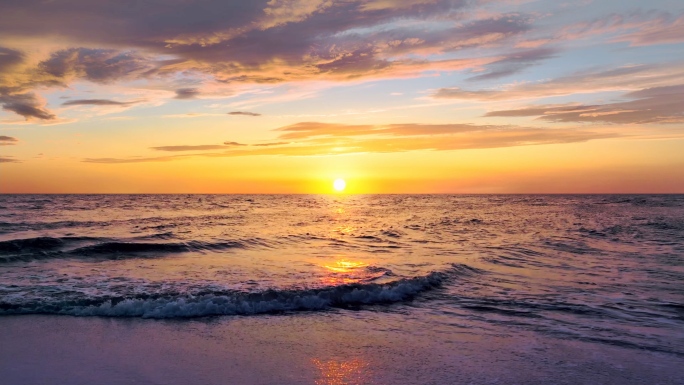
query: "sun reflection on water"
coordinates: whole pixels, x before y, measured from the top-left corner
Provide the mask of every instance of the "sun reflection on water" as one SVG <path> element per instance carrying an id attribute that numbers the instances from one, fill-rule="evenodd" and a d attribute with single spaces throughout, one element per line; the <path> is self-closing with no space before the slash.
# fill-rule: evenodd
<path id="1" fill-rule="evenodd" d="M 355 261 L 340 260 L 336 261 L 334 265 L 324 265 L 324 267 L 332 271 L 340 273 L 347 273 L 351 272 L 355 269 L 367 267 L 369 264 L 359 261 L 355 262 Z"/>
<path id="2" fill-rule="evenodd" d="M 314 359 L 312 361 L 320 373 L 319 378 L 315 380 L 315 384 L 320 385 L 365 384 L 369 382 L 368 376 L 369 372 L 368 370 L 369 364 L 359 358 L 346 361 L 331 360 L 325 361 Z"/>
<path id="3" fill-rule="evenodd" d="M 369 278 L 366 268 L 370 264 L 360 261 L 353 261 L 342 259 L 329 264 L 322 265 L 322 267 L 329 271 L 328 275 L 321 278 L 324 285 L 334 286 L 344 284 L 358 283 Z"/>

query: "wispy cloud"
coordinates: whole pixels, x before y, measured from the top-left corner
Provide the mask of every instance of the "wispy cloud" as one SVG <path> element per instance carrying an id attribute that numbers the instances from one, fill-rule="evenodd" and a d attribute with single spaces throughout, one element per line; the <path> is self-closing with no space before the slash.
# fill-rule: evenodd
<path id="1" fill-rule="evenodd" d="M 623 97 L 637 100 L 622 102 L 588 105 L 583 104 L 568 106 L 536 106 L 510 110 L 502 110 L 489 112 L 484 116 L 507 117 L 513 117 L 536 116 L 540 119 L 555 122 L 582 122 L 620 124 L 636 124 L 659 123 L 663 124 L 684 123 L 684 84 L 680 85 L 651 88 L 628 93 Z"/>
<path id="2" fill-rule="evenodd" d="M 88 105 L 103 106 L 126 106 L 138 103 L 141 101 L 121 102 L 112 100 L 100 99 L 79 99 L 77 100 L 72 100 L 62 103 L 62 106 Z"/>
<path id="3" fill-rule="evenodd" d="M 470 78 L 467 80 L 490 80 L 512 75 L 522 71 L 525 69 L 555 56 L 557 50 L 550 48 L 536 48 L 534 49 L 511 53 L 504 58 L 493 62 L 486 66 L 489 70 L 485 73 Z"/>
<path id="4" fill-rule="evenodd" d="M 151 149 L 159 151 L 179 152 L 180 151 L 195 151 L 214 150 L 218 150 L 227 148 L 223 145 L 176 145 L 174 146 L 167 146 L 151 147 Z"/>
<path id="5" fill-rule="evenodd" d="M 548 129 L 514 126 L 509 126 L 458 124 L 433 125 L 419 124 L 361 125 L 332 124 L 315 122 L 303 122 L 274 130 L 280 139 L 292 139 L 296 142 L 278 142 L 246 146 L 236 143 L 225 151 L 190 154 L 181 156 L 114 158 L 90 158 L 83 161 L 94 163 L 130 163 L 179 160 L 189 156 L 214 157 L 259 156 L 267 155 L 278 156 L 313 156 L 364 153 L 384 153 L 429 150 L 439 151 L 569 143 L 618 137 L 615 132 L 598 132 L 576 129 Z M 213 150 L 225 149 L 224 146 L 208 145 L 204 146 L 174 146 L 154 147 L 155 150 L 172 151 Z"/>
<path id="6" fill-rule="evenodd" d="M 269 143 L 264 143 L 256 144 L 252 144 L 252 146 L 263 147 L 277 146 L 286 145 L 290 143 L 288 142 L 273 142 Z"/>
<path id="7" fill-rule="evenodd" d="M 229 112 L 228 115 L 234 115 L 251 116 L 256 117 L 262 115 L 259 113 L 248 112 L 240 111 L 231 111 L 233 112 Z"/>
<path id="8" fill-rule="evenodd" d="M 232 141 L 228 141 L 220 145 L 182 145 L 164 146 L 152 147 L 149 148 L 158 151 L 178 152 L 189 151 L 196 151 L 219 150 L 226 149 L 232 147 L 246 146 L 248 145 Z"/>
<path id="9" fill-rule="evenodd" d="M 496 89 L 469 90 L 458 87 L 440 88 L 432 94 L 432 98 L 485 102 L 507 100 L 532 99 L 547 97 L 610 91 L 636 91 L 641 89 L 670 86 L 674 84 L 684 84 L 684 68 L 679 62 L 667 65 L 628 65 L 616 68 L 579 71 L 572 74 L 553 79 L 536 82 L 527 82 L 510 84 Z"/>
<path id="10" fill-rule="evenodd" d="M 17 144 L 19 141 L 19 140 L 13 137 L 8 136 L 0 135 L 0 146 L 13 145 Z"/>
<path id="11" fill-rule="evenodd" d="M 595 38 L 600 35 L 607 36 L 614 42 L 628 42 L 633 46 L 679 43 L 684 42 L 684 14 L 674 14 L 663 11 L 640 11 L 621 13 L 613 13 L 587 21 L 581 21 L 564 27 L 557 33 L 556 39 L 573 40 L 585 38 Z"/>

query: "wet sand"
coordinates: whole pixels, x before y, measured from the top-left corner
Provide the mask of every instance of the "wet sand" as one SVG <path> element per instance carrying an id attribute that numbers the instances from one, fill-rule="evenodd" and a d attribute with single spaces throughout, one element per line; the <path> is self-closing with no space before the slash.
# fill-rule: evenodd
<path id="1" fill-rule="evenodd" d="M 38 384 L 426 384 L 684 384 L 684 357 L 601 344 L 544 337 L 539 334 L 508 328 L 486 333 L 450 321 L 445 317 L 366 311 L 341 310 L 314 314 L 270 315 L 251 317 L 221 317 L 187 320 L 159 320 L 29 315 L 0 317 L 0 377 L 4 384 L 31 385 Z"/>

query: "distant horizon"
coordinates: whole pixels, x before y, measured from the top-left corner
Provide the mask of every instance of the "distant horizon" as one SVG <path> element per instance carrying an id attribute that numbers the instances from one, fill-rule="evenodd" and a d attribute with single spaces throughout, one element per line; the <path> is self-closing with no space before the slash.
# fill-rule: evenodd
<path id="1" fill-rule="evenodd" d="M 283 195 L 294 195 L 305 196 L 309 195 L 338 197 L 351 196 L 393 195 L 408 195 L 412 196 L 419 195 L 470 196 L 514 196 L 541 195 L 545 196 L 552 195 L 562 196 L 583 195 L 600 195 L 613 196 L 617 195 L 634 196 L 642 195 L 647 196 L 661 195 L 668 196 L 684 195 L 684 192 L 676 192 L 674 193 L 0 193 L 0 195 L 101 195 L 230 195 L 237 196 L 270 195 L 274 196 Z"/>

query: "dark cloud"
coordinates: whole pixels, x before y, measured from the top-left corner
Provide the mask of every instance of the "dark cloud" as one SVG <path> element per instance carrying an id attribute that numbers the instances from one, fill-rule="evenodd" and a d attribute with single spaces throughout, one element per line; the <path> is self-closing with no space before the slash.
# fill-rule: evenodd
<path id="1" fill-rule="evenodd" d="M 120 102 L 111 100 L 101 99 L 81 99 L 77 100 L 73 100 L 62 103 L 63 106 L 86 105 L 109 106 L 122 106 L 131 105 L 139 102 L 136 101 L 128 102 Z"/>
<path id="2" fill-rule="evenodd" d="M 342 81 L 362 78 L 418 76 L 425 71 L 470 69 L 482 63 L 483 59 L 428 60 L 426 54 L 455 51 L 466 47 L 491 46 L 530 29 L 531 17 L 519 14 L 488 15 L 486 19 L 465 21 L 463 10 L 475 3 L 467 0 L 420 0 L 416 1 L 360 0 L 337 2 L 318 0 L 269 0 L 239 1 L 203 0 L 201 4 L 178 0 L 165 1 L 162 7 L 155 3 L 106 0 L 95 2 L 83 0 L 48 1 L 29 0 L 5 4 L 0 15 L 0 36 L 14 38 L 45 38 L 59 35 L 65 48 L 53 52 L 36 66 L 11 74 L 15 94 L 24 94 L 40 86 L 64 86 L 78 80 L 106 83 L 152 77 L 191 76 L 210 76 L 214 81 L 226 83 L 275 83 L 316 79 Z M 0 74 L 26 61 L 19 51 L 0 48 Z M 176 99 L 189 99 L 199 95 L 195 88 L 176 89 Z M 46 110 L 22 113 L 45 118 L 53 115 Z M 433 28 L 424 28 L 424 22 L 446 22 L 433 24 Z"/>
<path id="3" fill-rule="evenodd" d="M 521 117 L 536 116 L 540 119 L 555 122 L 581 122 L 619 124 L 640 124 L 657 123 L 661 124 L 676 123 L 684 123 L 684 85 L 675 85 L 645 89 L 628 93 L 623 97 L 637 99 L 631 101 L 590 105 L 556 106 L 537 106 L 511 110 L 491 111 L 484 116 L 505 117 Z"/>
<path id="4" fill-rule="evenodd" d="M 152 68 L 153 64 L 147 59 L 136 53 L 109 49 L 71 48 L 54 52 L 50 58 L 42 62 L 38 66 L 39 71 L 52 76 L 57 80 L 68 81 L 74 78 L 84 79 L 99 83 L 107 83 L 117 80 L 128 78 L 133 78 L 138 74 Z"/>
<path id="5" fill-rule="evenodd" d="M 32 92 L 12 94 L 8 93 L 3 93 L 2 87 L 0 87 L 0 104 L 4 110 L 10 111 L 22 116 L 28 120 L 35 118 L 45 120 L 50 120 L 55 119 L 56 116 L 43 107 L 43 102 Z"/>
<path id="6" fill-rule="evenodd" d="M 19 51 L 2 47 L 0 47 L 0 74 L 9 70 L 21 64 L 24 60 L 24 55 Z"/>
<path id="7" fill-rule="evenodd" d="M 0 135 L 0 146 L 11 145 L 15 145 L 17 142 L 18 144 L 18 139 L 8 136 Z"/>
<path id="8" fill-rule="evenodd" d="M 557 51 L 556 49 L 548 48 L 538 48 L 509 54 L 503 59 L 493 62 L 487 66 L 489 72 L 469 78 L 468 80 L 487 80 L 496 79 L 518 73 L 529 67 L 535 65 L 544 60 L 554 57 Z"/>
<path id="9" fill-rule="evenodd" d="M 181 88 L 176 90 L 175 89 L 176 94 L 175 99 L 192 99 L 199 95 L 200 93 L 198 89 L 194 88 Z"/>
<path id="10" fill-rule="evenodd" d="M 257 116 L 261 116 L 261 114 L 259 113 L 248 112 L 238 111 L 232 111 L 234 112 L 229 112 L 228 115 L 239 115 L 248 116 L 252 116 L 256 117 Z"/>
<path id="11" fill-rule="evenodd" d="M 0 163 L 20 163 L 20 161 L 16 159 L 8 157 L 0 157 Z"/>
<path id="12" fill-rule="evenodd" d="M 247 144 L 243 144 L 236 142 L 230 141 L 232 142 L 224 142 L 223 144 L 226 146 L 247 146 Z"/>
<path id="13" fill-rule="evenodd" d="M 153 64 L 137 54 L 110 49 L 71 48 L 57 51 L 51 54 L 49 58 L 42 61 L 35 67 L 26 67 L 24 56 L 16 51 L 0 48 L 0 104 L 4 110 L 10 111 L 29 119 L 53 120 L 57 117 L 45 107 L 45 102 L 31 90 L 37 87 L 65 86 L 75 79 L 83 79 L 99 83 L 108 83 L 116 80 L 136 78 L 144 71 L 152 68 Z M 78 103 L 66 102 L 66 106 Z"/>

